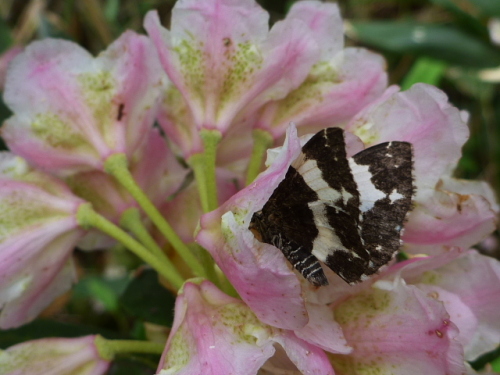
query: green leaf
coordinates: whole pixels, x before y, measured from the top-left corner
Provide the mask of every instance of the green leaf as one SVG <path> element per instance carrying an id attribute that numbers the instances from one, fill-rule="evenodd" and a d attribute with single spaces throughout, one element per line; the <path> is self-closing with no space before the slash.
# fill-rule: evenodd
<path id="1" fill-rule="evenodd" d="M 4 19 L 0 18 L 0 53 L 2 53 L 5 51 L 12 45 L 13 41 L 11 31 Z"/>
<path id="2" fill-rule="evenodd" d="M 37 34 L 40 39 L 47 38 L 59 38 L 68 40 L 72 40 L 71 36 L 66 33 L 58 27 L 47 17 L 42 15 L 39 20 L 40 21 L 38 27 Z"/>
<path id="3" fill-rule="evenodd" d="M 0 330 L 0 348 L 4 349 L 21 342 L 49 337 L 77 337 L 95 334 L 100 334 L 105 337 L 111 339 L 122 339 L 126 337 L 101 328 L 59 322 L 51 320 L 39 319 L 18 328 L 6 330 Z"/>
<path id="4" fill-rule="evenodd" d="M 72 297 L 74 301 L 91 298 L 100 302 L 106 311 L 113 312 L 117 311 L 119 306 L 119 298 L 128 283 L 128 278 L 124 278 L 111 280 L 98 276 L 88 276 L 81 279 L 74 288 Z"/>
<path id="5" fill-rule="evenodd" d="M 469 0 L 470 4 L 471 3 L 479 9 L 485 16 L 492 17 L 500 17 L 500 1 L 496 0 Z"/>
<path id="6" fill-rule="evenodd" d="M 156 272 L 152 270 L 145 270 L 132 281 L 120 299 L 121 304 L 127 312 L 131 315 L 149 322 L 165 326 L 171 326 L 173 319 L 173 312 L 175 301 L 175 296 L 163 287 L 158 281 L 158 277 Z"/>
<path id="7" fill-rule="evenodd" d="M 493 371 L 498 372 L 500 372 L 500 357 L 498 358 L 497 358 L 493 361 L 491 363 Z"/>
<path id="8" fill-rule="evenodd" d="M 149 361 L 147 362 L 141 359 L 135 358 L 118 358 L 113 361 L 112 365 L 108 372 L 108 375 L 151 375 L 156 369 L 158 365 L 159 358 L 155 361 Z"/>
<path id="9" fill-rule="evenodd" d="M 445 62 L 424 57 L 417 60 L 412 67 L 404 79 L 401 85 L 402 90 L 406 90 L 416 83 L 425 83 L 433 85 L 438 85 L 446 70 L 447 66 Z"/>
<path id="10" fill-rule="evenodd" d="M 452 26 L 418 23 L 408 21 L 404 22 L 363 22 L 352 24 L 358 37 L 362 42 L 381 49 L 402 54 L 409 53 L 429 57 L 448 62 L 453 65 L 458 65 L 483 68 L 488 67 L 494 67 L 500 65 L 500 50 L 494 48 L 489 44 L 462 31 Z"/>
<path id="11" fill-rule="evenodd" d="M 456 24 L 459 25 L 462 30 L 475 34 L 483 40 L 488 41 L 489 39 L 489 33 L 488 29 L 482 21 L 474 16 L 471 12 L 465 10 L 457 5 L 456 1 L 452 0 L 431 0 L 431 2 L 444 8 L 451 12 L 455 15 L 456 19 Z"/>
<path id="12" fill-rule="evenodd" d="M 477 359 L 471 363 L 472 368 L 479 371 L 480 370 L 484 369 L 484 368 L 487 364 L 491 364 L 492 368 L 496 372 L 500 371 L 500 348 L 497 349 L 491 352 L 484 354 Z"/>
<path id="13" fill-rule="evenodd" d="M 104 7 L 104 15 L 107 21 L 112 23 L 116 21 L 120 8 L 120 0 L 106 0 Z"/>

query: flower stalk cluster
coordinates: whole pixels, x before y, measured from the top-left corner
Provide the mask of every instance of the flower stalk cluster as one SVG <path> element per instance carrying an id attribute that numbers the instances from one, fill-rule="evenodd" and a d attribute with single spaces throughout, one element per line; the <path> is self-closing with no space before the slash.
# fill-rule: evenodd
<path id="1" fill-rule="evenodd" d="M 11 152 L 0 153 L 0 329 L 14 328 L 32 320 L 57 297 L 71 288 L 76 279 L 71 255 L 75 247 L 85 250 L 110 249 L 119 242 L 157 272 L 170 290 L 177 292 L 174 321 L 166 345 L 140 341 L 115 341 L 96 336 L 67 339 L 42 339 L 19 344 L 0 352 L 0 374 L 105 374 L 117 352 L 163 353 L 156 373 L 160 375 L 231 374 L 417 374 L 475 374 L 468 364 L 500 344 L 500 263 L 471 248 L 494 231 L 499 209 L 489 186 L 484 182 L 459 180 L 452 176 L 468 136 L 467 115 L 451 105 L 443 91 L 420 83 L 405 91 L 388 85 L 383 58 L 362 48 L 344 47 L 341 17 L 337 5 L 311 0 L 294 3 L 285 19 L 268 28 L 269 15 L 253 0 L 178 0 L 173 10 L 170 30 L 163 27 L 156 12 L 147 13 L 144 22 L 147 36 L 128 31 L 95 58 L 73 42 L 51 39 L 34 42 L 12 59 L 6 78 L 4 100 L 14 114 L 3 125 L 2 134 Z M 257 240 L 249 228 L 252 216 L 267 202 L 312 133 L 333 125 L 344 129 L 348 156 L 381 142 L 404 141 L 413 144 L 415 187 L 414 206 L 405 225 L 402 250 L 406 260 L 392 263 L 361 284 L 350 286 L 326 268 L 329 286 L 314 287 L 290 266 L 278 248 Z"/>

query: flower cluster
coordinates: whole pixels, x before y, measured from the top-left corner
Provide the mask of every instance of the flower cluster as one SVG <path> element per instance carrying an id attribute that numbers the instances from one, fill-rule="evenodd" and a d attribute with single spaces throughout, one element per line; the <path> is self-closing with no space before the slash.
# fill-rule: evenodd
<path id="1" fill-rule="evenodd" d="M 58 296 L 70 289 L 75 279 L 71 255 L 75 246 L 87 250 L 109 248 L 119 241 L 157 271 L 171 290 L 177 291 L 174 322 L 156 374 L 251 374 L 474 374 L 468 363 L 500 345 L 500 263 L 470 248 L 493 232 L 499 208 L 487 183 L 455 179 L 452 175 L 468 137 L 467 114 L 452 106 L 442 91 L 421 83 L 402 93 L 397 86 L 388 87 L 383 58 L 362 48 L 344 47 L 341 17 L 336 4 L 302 0 L 292 6 L 286 18 L 269 28 L 268 14 L 253 0 L 178 0 L 173 10 L 170 30 L 163 27 L 156 12 L 147 13 L 144 24 L 148 37 L 128 31 L 96 57 L 70 41 L 48 39 L 32 43 L 10 61 L 5 81 L 4 99 L 13 114 L 2 126 L 2 135 L 11 151 L 0 154 L 0 329 L 15 327 L 31 321 Z M 333 125 L 345 129 L 348 156 L 380 142 L 403 141 L 413 144 L 416 193 L 403 236 L 405 261 L 393 262 L 368 280 L 351 287 L 326 267 L 329 286 L 313 287 L 294 270 L 277 247 L 258 241 L 249 229 L 252 215 L 263 207 L 299 154 L 309 134 Z M 47 339 L 22 343 L 0 353 L 0 374 L 105 374 L 116 352 L 138 349 L 130 343 L 112 344 L 97 336 L 74 339 Z M 266 170 L 260 174 L 267 149 Z"/>

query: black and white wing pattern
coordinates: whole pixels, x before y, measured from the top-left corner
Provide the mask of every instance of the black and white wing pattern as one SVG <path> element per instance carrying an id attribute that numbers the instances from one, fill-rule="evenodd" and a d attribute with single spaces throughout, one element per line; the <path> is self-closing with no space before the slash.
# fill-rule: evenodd
<path id="1" fill-rule="evenodd" d="M 317 133 L 303 146 L 301 154 L 290 166 L 284 179 L 278 186 L 262 209 L 252 217 L 250 228 L 261 241 L 278 247 L 293 266 L 308 280 L 316 286 L 327 285 L 328 281 L 321 266 L 321 261 L 349 283 L 359 282 L 376 271 L 391 259 L 400 246 L 400 234 L 406 214 L 410 208 L 413 191 L 412 168 L 412 146 L 405 142 L 393 142 L 380 144 L 362 151 L 351 158 L 347 157 L 343 130 L 339 128 L 327 128 Z"/>

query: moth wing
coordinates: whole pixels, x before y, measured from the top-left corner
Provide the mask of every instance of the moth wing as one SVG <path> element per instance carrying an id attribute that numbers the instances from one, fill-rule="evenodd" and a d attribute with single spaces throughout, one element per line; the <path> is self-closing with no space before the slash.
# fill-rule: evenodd
<path id="1" fill-rule="evenodd" d="M 348 160 L 360 194 L 361 228 L 361 237 L 370 256 L 370 260 L 367 274 L 373 274 L 382 266 L 389 262 L 401 246 L 400 238 L 406 214 L 411 208 L 414 186 L 412 173 L 413 169 L 412 147 L 410 143 L 404 142 L 388 142 L 373 146 L 358 153 Z"/>
<path id="2" fill-rule="evenodd" d="M 314 239 L 312 254 L 349 283 L 360 281 L 369 262 L 369 255 L 361 240 L 361 224 L 360 195 L 348 161 L 343 129 L 337 128 L 327 128 L 313 136 L 302 148 L 302 153 L 292 165 L 303 178 L 307 185 L 316 192 L 318 199 L 308 204 L 313 214 L 315 226 L 318 230 L 318 236 Z"/>

